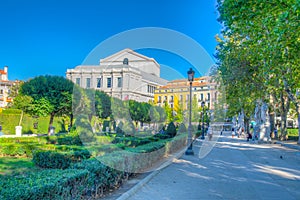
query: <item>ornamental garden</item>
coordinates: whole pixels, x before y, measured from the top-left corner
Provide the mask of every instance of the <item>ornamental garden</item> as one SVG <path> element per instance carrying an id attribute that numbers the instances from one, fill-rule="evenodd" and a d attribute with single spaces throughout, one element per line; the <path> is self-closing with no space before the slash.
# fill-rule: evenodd
<path id="1" fill-rule="evenodd" d="M 1 110 L 0 118 L 1 126 L 1 131 L 6 137 L 0 137 L 0 199 L 81 199 L 85 198 L 94 199 L 105 196 L 107 192 L 117 188 L 130 177 L 140 173 L 155 170 L 156 166 L 167 156 L 185 147 L 187 139 L 187 131 L 184 122 L 167 113 L 165 108 L 157 107 L 149 103 L 141 103 L 133 101 L 123 101 L 112 98 L 100 91 L 86 90 L 77 87 L 67 80 L 61 77 L 51 76 L 40 76 L 22 84 L 15 93 L 14 102 L 6 109 Z M 15 137 L 15 126 L 22 126 L 22 136 Z"/>

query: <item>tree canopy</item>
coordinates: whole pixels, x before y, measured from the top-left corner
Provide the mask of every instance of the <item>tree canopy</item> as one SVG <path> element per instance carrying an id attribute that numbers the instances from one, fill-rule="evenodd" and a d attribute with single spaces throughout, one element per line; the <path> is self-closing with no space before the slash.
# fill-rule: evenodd
<path id="1" fill-rule="evenodd" d="M 222 34 L 216 37 L 218 43 L 216 56 L 218 60 L 219 70 L 219 80 L 226 86 L 226 102 L 229 106 L 229 111 L 232 114 L 244 109 L 246 115 L 249 117 L 253 111 L 256 101 L 260 99 L 271 104 L 279 104 L 282 116 L 287 115 L 290 100 L 299 108 L 299 101 L 295 95 L 297 90 L 300 86 L 299 50 L 300 44 L 300 0 L 276 0 L 267 2 L 263 0 L 218 0 L 219 21 L 223 26 Z M 274 97 L 272 102 L 270 96 Z M 283 133 L 286 130 L 282 129 Z"/>
<path id="2" fill-rule="evenodd" d="M 48 75 L 44 76 L 39 76 L 30 80 L 26 82 L 21 86 L 20 93 L 22 95 L 30 96 L 33 100 L 33 111 L 40 115 L 45 115 L 50 114 L 50 118 L 49 127 L 52 126 L 53 120 L 55 115 L 71 114 L 72 110 L 72 100 L 73 84 L 71 81 L 59 76 L 51 76 Z"/>

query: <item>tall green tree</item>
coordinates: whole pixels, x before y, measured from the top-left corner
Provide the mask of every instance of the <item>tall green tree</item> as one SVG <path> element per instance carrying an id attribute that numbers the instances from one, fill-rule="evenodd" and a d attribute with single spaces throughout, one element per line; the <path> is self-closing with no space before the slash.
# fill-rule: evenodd
<path id="1" fill-rule="evenodd" d="M 53 123 L 54 117 L 57 115 L 70 114 L 72 110 L 72 101 L 73 83 L 65 78 L 58 76 L 51 76 L 48 75 L 44 76 L 39 76 L 32 79 L 28 81 L 23 84 L 20 91 L 22 95 L 26 95 L 32 97 L 34 101 L 43 101 L 50 105 L 43 110 L 50 115 L 49 130 Z"/>
<path id="2" fill-rule="evenodd" d="M 299 22 L 300 4 L 299 0 L 276 0 L 267 2 L 262 0 L 218 0 L 218 10 L 220 15 L 219 19 L 225 28 L 222 31 L 222 38 L 217 38 L 219 43 L 217 56 L 220 62 L 220 68 L 222 80 L 228 86 L 226 90 L 227 102 L 230 108 L 235 105 L 242 107 L 248 106 L 250 110 L 254 108 L 251 102 L 255 102 L 255 98 L 267 102 L 272 95 L 274 100 L 280 101 L 281 118 L 283 118 L 282 131 L 286 135 L 285 120 L 288 110 L 290 101 L 297 105 L 296 91 L 299 86 L 299 38 L 300 29 Z M 238 102 L 234 103 L 233 92 L 242 97 Z M 233 82 L 236 77 L 244 81 L 236 82 L 244 85 L 241 86 Z M 245 100 L 244 92 L 249 95 Z M 249 88 L 251 89 L 249 94 Z M 246 108 L 246 114 L 248 109 Z M 273 103 L 278 104 L 278 102 Z"/>
<path id="3" fill-rule="evenodd" d="M 96 90 L 98 91 L 95 91 L 95 104 L 97 116 L 104 119 L 104 118 L 108 118 L 112 114 L 111 105 L 111 99 L 105 92 Z"/>

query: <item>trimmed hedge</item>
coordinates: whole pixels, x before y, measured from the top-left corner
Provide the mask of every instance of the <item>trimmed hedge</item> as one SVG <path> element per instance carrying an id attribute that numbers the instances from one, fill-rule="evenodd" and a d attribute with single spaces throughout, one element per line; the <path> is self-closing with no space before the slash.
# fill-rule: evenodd
<path id="1" fill-rule="evenodd" d="M 49 124 L 50 118 L 49 116 L 45 117 L 41 117 L 35 118 L 27 114 L 24 114 L 22 120 L 21 124 L 22 128 L 22 133 L 24 134 L 43 133 L 47 133 Z M 21 112 L 20 110 L 14 111 L 16 110 L 7 109 L 0 113 L 0 126 L 1 124 L 3 129 L 2 132 L 6 135 L 14 135 L 15 133 L 15 126 L 18 126 L 21 116 Z M 66 131 L 65 122 L 65 118 L 61 117 L 55 117 L 54 120 L 53 124 L 55 128 L 55 132 L 64 132 Z M 35 123 L 38 122 L 38 125 L 36 130 L 34 127 L 34 123 Z"/>
<path id="2" fill-rule="evenodd" d="M 57 199 L 61 200 L 68 199 L 95 199 L 103 196 L 104 192 L 117 187 L 121 184 L 124 179 L 127 179 L 130 174 L 113 169 L 104 165 L 95 159 L 90 159 L 79 163 L 72 165 L 70 169 L 63 170 L 57 169 L 39 171 L 13 177 L 9 177 L 0 180 L 0 199 L 29 199 L 33 200 L 46 199 Z"/>
<path id="3" fill-rule="evenodd" d="M 102 163 L 98 160 L 94 158 L 91 159 L 87 160 L 86 160 L 80 163 L 73 164 L 70 168 L 75 169 L 85 170 L 89 171 L 89 176 L 87 181 L 88 183 L 86 186 L 85 192 L 86 194 L 90 194 L 91 197 L 96 198 L 103 196 L 103 194 L 111 188 L 115 188 L 119 186 L 125 178 L 126 180 L 130 174 L 125 172 L 120 171 L 107 166 Z"/>
<path id="4" fill-rule="evenodd" d="M 83 160 L 84 159 L 86 159 L 90 158 L 91 154 L 88 150 L 79 150 L 81 151 L 65 152 L 43 151 L 38 151 L 34 152 L 33 157 L 33 161 L 36 166 L 43 168 L 63 169 L 65 169 L 69 167 L 71 163 L 79 162 Z"/>
<path id="5" fill-rule="evenodd" d="M 22 110 L 9 108 L 10 109 L 4 109 L 2 110 L 2 114 L 21 114 L 22 112 Z"/>
<path id="6" fill-rule="evenodd" d="M 2 126 L 2 131 L 3 133 L 8 135 L 13 134 L 15 134 L 15 126 L 18 126 L 21 115 L 22 114 L 2 114 L 4 113 L 0 114 L 0 122 Z"/>
<path id="7" fill-rule="evenodd" d="M 6 200 L 15 199 L 26 199 L 30 200 L 51 199 L 63 200 L 66 199 L 81 199 L 85 195 L 84 193 L 89 175 L 89 171 L 76 169 L 58 170 L 59 169 L 53 170 L 44 170 L 37 172 L 31 172 L 24 175 L 14 176 L 10 176 L 6 177 L 0 181 L 0 199 Z"/>
<path id="8" fill-rule="evenodd" d="M 47 144 L 48 142 L 48 137 L 9 137 L 7 138 L 4 137 L 0 138 L 0 144 L 5 143 L 5 144 L 10 143 L 30 143 Z M 53 137 L 55 136 L 50 136 Z"/>
<path id="9" fill-rule="evenodd" d="M 78 135 L 75 135 L 71 136 L 66 136 L 58 137 L 57 139 L 57 143 L 60 145 L 76 145 L 81 146 L 83 145 L 81 140 L 79 136 Z"/>
<path id="10" fill-rule="evenodd" d="M 127 146 L 132 147 L 136 147 L 142 145 L 147 144 L 153 141 L 157 141 L 157 139 L 151 138 L 152 139 L 148 138 L 143 138 L 128 136 L 126 137 L 115 137 L 115 139 L 111 142 L 114 144 L 120 144 L 118 143 L 125 144 Z"/>
<path id="11" fill-rule="evenodd" d="M 0 156 L 7 156 L 22 157 L 20 156 L 32 157 L 32 152 L 37 148 L 35 144 L 29 144 L 31 143 L 25 144 L 11 144 L 7 143 L 9 144 L 1 144 L 0 149 Z"/>
<path id="12" fill-rule="evenodd" d="M 153 164 L 158 164 L 156 163 L 167 155 L 176 151 L 186 146 L 186 140 L 187 136 L 185 134 L 181 134 L 171 139 L 163 140 L 143 145 L 133 148 L 128 147 L 124 150 L 106 154 L 97 158 L 106 165 L 121 171 L 130 172 L 142 172 L 149 169 L 149 168 L 153 167 Z"/>

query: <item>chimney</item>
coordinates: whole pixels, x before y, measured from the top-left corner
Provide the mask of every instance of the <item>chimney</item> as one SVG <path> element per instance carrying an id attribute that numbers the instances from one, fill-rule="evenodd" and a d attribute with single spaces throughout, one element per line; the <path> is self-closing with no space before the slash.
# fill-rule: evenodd
<path id="1" fill-rule="evenodd" d="M 7 75 L 8 71 L 8 66 L 4 66 L 4 71 Z"/>

